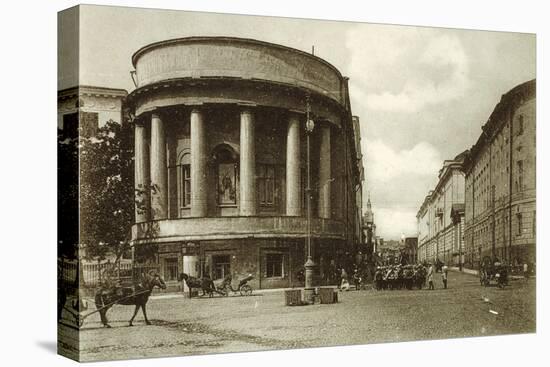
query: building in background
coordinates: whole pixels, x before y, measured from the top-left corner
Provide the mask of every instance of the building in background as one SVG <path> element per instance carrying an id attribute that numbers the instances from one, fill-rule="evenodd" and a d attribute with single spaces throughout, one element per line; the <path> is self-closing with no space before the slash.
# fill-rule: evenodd
<path id="1" fill-rule="evenodd" d="M 127 90 L 93 86 L 76 86 L 76 87 L 65 89 L 58 92 L 58 129 L 68 136 L 77 136 L 77 132 L 80 128 L 81 135 L 87 137 L 94 136 L 98 128 L 103 126 L 110 120 L 122 124 L 124 105 L 127 94 Z"/>
<path id="2" fill-rule="evenodd" d="M 148 208 L 136 211 L 136 223 L 133 227 L 132 238 L 136 246 L 157 245 L 156 260 L 168 285 L 177 286 L 177 274 L 183 272 L 196 276 L 211 276 L 215 281 L 231 274 L 236 279 L 252 274 L 254 288 L 290 287 L 302 283 L 297 275 L 305 262 L 307 175 L 306 114 L 315 124 L 311 134 L 312 217 L 313 258 L 322 274 L 332 260 L 338 261 L 352 252 L 362 237 L 359 219 L 362 166 L 357 148 L 359 124 L 353 121 L 348 92 L 348 79 L 329 63 L 311 54 L 283 46 L 254 40 L 224 37 L 193 37 L 153 43 L 140 49 L 132 56 L 136 89 L 127 97 L 135 119 L 135 188 L 152 188 L 151 192 L 140 198 Z"/>
<path id="3" fill-rule="evenodd" d="M 363 230 L 365 241 L 364 251 L 367 256 L 367 261 L 372 263 L 372 258 L 373 254 L 377 253 L 376 232 L 376 226 L 374 222 L 374 215 L 370 198 L 370 194 L 367 203 L 367 209 L 364 214 L 363 219 Z"/>
<path id="4" fill-rule="evenodd" d="M 456 266 L 462 266 L 462 255 L 464 250 L 463 231 L 465 180 L 463 171 L 463 164 L 467 155 L 467 151 L 461 153 L 451 160 L 445 160 L 438 176 L 438 182 L 435 188 L 428 193 L 417 214 L 418 240 L 418 261 L 428 261 L 433 262 L 437 260 Z"/>
<path id="5" fill-rule="evenodd" d="M 513 265 L 535 262 L 536 212 L 536 80 L 531 80 L 516 87 L 504 94 L 482 129 L 482 133 L 476 143 L 471 149 L 465 164 L 466 181 L 465 208 L 465 259 L 468 267 L 477 268 L 481 260 L 487 257 L 500 260 Z"/>
<path id="6" fill-rule="evenodd" d="M 403 255 L 404 259 L 407 264 L 413 264 L 417 263 L 418 259 L 417 255 L 418 247 L 418 237 L 406 237 L 405 240 L 405 245 Z"/>
<path id="7" fill-rule="evenodd" d="M 353 132 L 355 140 L 355 150 L 357 155 L 356 160 L 356 164 L 358 168 L 359 176 L 359 182 L 355 188 L 356 192 L 356 221 L 355 219 L 356 227 L 355 232 L 360 234 L 358 239 L 356 251 L 364 252 L 364 246 L 366 239 L 363 229 L 363 214 L 362 210 L 364 181 L 365 179 L 361 141 L 360 120 L 358 116 L 353 116 Z"/>

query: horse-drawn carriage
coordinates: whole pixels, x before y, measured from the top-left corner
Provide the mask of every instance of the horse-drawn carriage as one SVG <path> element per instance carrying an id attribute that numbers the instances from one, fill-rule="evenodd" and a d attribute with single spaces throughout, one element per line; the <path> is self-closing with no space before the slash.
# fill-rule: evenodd
<path id="1" fill-rule="evenodd" d="M 166 289 L 166 283 L 154 269 L 147 272 L 143 272 L 136 277 L 132 284 L 121 284 L 120 279 L 114 279 L 110 276 L 109 271 L 105 271 L 102 279 L 97 288 L 91 290 L 94 295 L 93 299 L 89 299 L 84 296 L 84 289 L 77 287 L 69 287 L 61 281 L 58 287 L 58 321 L 61 321 L 63 309 L 72 317 L 74 324 L 69 326 L 82 327 L 85 319 L 97 313 L 100 314 L 101 321 L 104 327 L 110 327 L 106 314 L 109 309 L 116 304 L 123 305 L 134 305 L 135 309 L 133 315 L 129 321 L 129 326 L 133 326 L 132 322 L 141 308 L 146 324 L 150 325 L 146 311 L 146 304 L 151 294 L 154 287 L 158 287 L 162 289 Z M 95 310 L 88 311 L 90 301 L 95 303 Z"/>
<path id="2" fill-rule="evenodd" d="M 189 289 L 190 299 L 193 294 L 193 289 L 202 289 L 202 296 L 206 296 L 213 297 L 215 293 L 224 296 L 228 296 L 231 292 L 234 294 L 238 293 L 242 296 L 248 296 L 252 294 L 253 290 L 251 286 L 247 283 L 253 279 L 253 275 L 249 274 L 238 282 L 237 288 L 233 288 L 232 283 L 233 278 L 229 273 L 217 287 L 213 280 L 207 276 L 199 278 L 191 276 L 185 273 L 181 273 L 178 278 L 179 281 L 184 281 Z"/>
<path id="3" fill-rule="evenodd" d="M 494 283 L 500 288 L 504 288 L 504 286 L 508 285 L 508 272 L 509 274 L 508 266 L 499 262 L 498 259 L 493 259 L 489 256 L 485 256 L 481 261 L 479 274 L 480 278 L 480 284 L 487 287 Z"/>

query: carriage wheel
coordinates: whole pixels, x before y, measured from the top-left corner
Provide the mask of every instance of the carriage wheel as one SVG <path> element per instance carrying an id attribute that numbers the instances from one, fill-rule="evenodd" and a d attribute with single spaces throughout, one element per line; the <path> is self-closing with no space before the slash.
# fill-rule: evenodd
<path id="1" fill-rule="evenodd" d="M 243 296 L 250 296 L 252 293 L 252 287 L 248 285 L 243 285 L 240 289 L 240 294 Z"/>

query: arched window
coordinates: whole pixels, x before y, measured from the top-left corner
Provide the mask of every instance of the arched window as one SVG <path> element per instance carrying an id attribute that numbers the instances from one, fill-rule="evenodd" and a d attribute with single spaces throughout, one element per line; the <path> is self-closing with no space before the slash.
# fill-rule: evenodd
<path id="1" fill-rule="evenodd" d="M 223 206 L 225 205 L 232 206 L 237 204 L 237 183 L 238 161 L 238 155 L 232 147 L 226 144 L 221 144 L 214 149 L 213 154 L 213 159 L 216 165 L 217 171 L 217 199 L 218 205 Z"/>
<path id="2" fill-rule="evenodd" d="M 177 169 L 178 181 L 178 202 L 180 209 L 180 211 L 186 209 L 190 208 L 191 204 L 191 184 L 190 155 L 189 151 L 185 151 L 180 154 L 178 161 Z"/>

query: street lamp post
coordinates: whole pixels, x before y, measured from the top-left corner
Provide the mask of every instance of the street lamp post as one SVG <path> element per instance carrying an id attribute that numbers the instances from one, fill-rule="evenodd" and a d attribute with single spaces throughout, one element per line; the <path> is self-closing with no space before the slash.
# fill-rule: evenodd
<path id="1" fill-rule="evenodd" d="M 311 220 L 312 216 L 311 193 L 311 173 L 310 150 L 310 137 L 313 131 L 315 125 L 313 120 L 310 119 L 310 114 L 309 95 L 306 98 L 306 128 L 307 170 L 307 185 L 306 189 L 307 209 L 307 233 L 306 238 L 307 258 L 304 266 L 305 270 L 305 279 L 304 300 L 308 303 L 313 303 L 314 299 L 313 271 L 314 271 L 315 264 L 312 258 L 311 251 Z"/>

